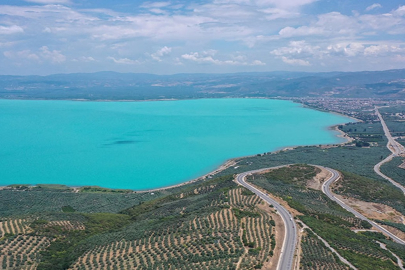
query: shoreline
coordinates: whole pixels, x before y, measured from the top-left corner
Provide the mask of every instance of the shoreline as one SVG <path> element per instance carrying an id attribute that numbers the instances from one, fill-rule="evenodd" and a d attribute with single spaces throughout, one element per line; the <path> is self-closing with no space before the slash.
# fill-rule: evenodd
<path id="1" fill-rule="evenodd" d="M 232 158 L 227 160 L 215 169 L 203 175 L 184 182 L 168 186 L 165 186 L 157 188 L 139 190 L 133 189 L 124 189 L 137 193 L 151 193 L 175 188 L 205 180 L 212 177 L 218 173 L 231 167 L 231 166 L 235 166 L 240 159 L 256 156 L 258 154 L 250 155 Z M 268 154 L 276 154 L 284 151 L 293 150 L 297 148 L 310 146 L 315 147 L 333 147 L 337 145 L 343 145 L 352 142 L 354 139 L 338 128 L 338 126 L 347 124 L 347 122 L 326 127 L 328 130 L 337 132 L 336 137 L 344 139 L 344 142 L 336 143 L 305 145 L 285 146 L 270 152 L 265 152 Z M 91 102 L 137 102 L 160 101 L 171 101 L 184 100 L 182 99 L 161 99 L 139 100 L 97 100 L 75 99 L 62 99 L 56 101 L 68 101 Z M 329 113 L 331 113 L 350 118 L 358 122 L 362 122 L 362 120 L 336 112 L 319 110 L 319 109 L 305 105 L 305 104 L 288 99 L 276 98 L 263 97 L 258 99 L 275 99 L 288 101 L 299 104 L 303 107 Z M 22 185 L 31 187 L 35 187 L 41 184 L 11 184 L 6 186 L 0 186 L 0 190 L 7 189 L 12 185 Z M 78 186 L 71 186 L 61 184 L 73 190 L 73 192 L 78 193 L 80 188 L 85 187 L 90 187 L 90 185 Z M 111 188 L 99 187 L 111 190 L 122 190 L 118 188 Z M 52 99 L 29 99 L 32 100 L 54 100 Z M 48 184 L 51 185 L 62 185 L 60 184 Z M 186 99 L 189 100 L 195 100 L 193 99 Z M 195 98 L 200 99 L 202 98 Z"/>
<path id="2" fill-rule="evenodd" d="M 150 193 L 157 192 L 179 187 L 190 184 L 195 183 L 199 181 L 203 181 L 215 175 L 220 172 L 225 170 L 233 166 L 237 165 L 238 160 L 245 158 L 256 156 L 257 154 L 245 156 L 232 158 L 227 160 L 214 170 L 196 178 L 189 180 L 185 182 L 163 187 L 142 190 L 130 189 L 125 190 L 130 190 L 136 193 Z M 354 139 L 349 136 L 344 132 L 337 127 L 340 125 L 344 125 L 347 123 L 343 123 L 334 125 L 328 127 L 328 129 L 340 133 L 335 136 L 346 140 L 340 143 L 326 144 L 304 145 L 288 146 L 266 153 L 271 154 L 276 154 L 280 152 L 286 151 L 293 150 L 300 147 L 305 147 L 309 146 L 316 147 L 333 147 L 337 145 L 343 145 L 349 143 L 351 143 Z M 71 191 L 79 194 L 79 189 L 83 187 L 89 187 L 89 185 L 79 186 L 75 186 L 63 185 L 73 190 Z M 8 189 L 10 185 L 21 185 L 19 184 L 11 184 L 7 186 L 0 186 L 0 190 Z M 111 188 L 99 187 L 111 190 L 122 190 L 117 188 Z M 25 185 L 32 187 L 34 187 L 41 184 L 32 185 L 28 184 L 20 184 Z M 50 185 L 62 185 L 60 184 L 47 184 Z"/>
<path id="3" fill-rule="evenodd" d="M 237 165 L 239 159 L 241 159 L 256 156 L 256 155 L 251 155 L 233 158 L 227 160 L 221 165 L 216 169 L 202 176 L 193 179 L 186 182 L 164 187 L 153 189 L 147 190 L 143 190 L 133 191 L 140 192 L 151 192 L 165 190 L 178 187 L 196 182 L 205 180 L 207 177 L 212 176 L 224 170 L 229 168 L 229 167 Z M 344 145 L 351 142 L 355 140 L 337 127 L 340 125 L 344 125 L 348 123 L 342 123 L 340 124 L 336 124 L 328 127 L 328 130 L 333 130 L 339 133 L 335 136 L 346 140 L 340 143 L 328 144 L 302 145 L 288 146 L 280 148 L 280 149 L 269 152 L 266 153 L 271 154 L 276 154 L 280 152 L 292 150 L 301 147 L 311 146 L 316 147 L 325 147 L 330 146 L 332 147 L 338 145 Z M 357 121 L 362 122 L 361 119 Z M 342 116 L 348 117 L 342 114 Z M 350 118 L 354 119 L 353 117 L 349 117 Z"/>

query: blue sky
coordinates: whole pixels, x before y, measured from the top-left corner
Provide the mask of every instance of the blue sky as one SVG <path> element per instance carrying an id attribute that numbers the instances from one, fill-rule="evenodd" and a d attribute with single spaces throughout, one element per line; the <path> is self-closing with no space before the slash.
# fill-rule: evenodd
<path id="1" fill-rule="evenodd" d="M 95 0 L 0 0 L 0 74 L 16 74 L 20 75 L 108 71 L 166 74 L 193 72 L 218 73 L 285 70 L 290 71 L 349 71 L 405 68 L 405 1 L 333 0 L 191 0 L 145 1 L 123 0 L 117 1 Z"/>

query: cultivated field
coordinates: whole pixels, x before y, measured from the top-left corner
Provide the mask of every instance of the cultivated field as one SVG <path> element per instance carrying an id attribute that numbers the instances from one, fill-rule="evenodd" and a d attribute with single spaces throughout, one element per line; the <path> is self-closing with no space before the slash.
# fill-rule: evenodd
<path id="1" fill-rule="evenodd" d="M 241 269 L 247 269 L 260 266 L 271 258 L 270 254 L 274 247 L 274 231 L 271 217 L 263 211 L 259 211 L 256 206 L 262 201 L 255 195 L 247 194 L 247 190 L 240 188 L 235 188 L 228 191 L 224 202 L 213 201 L 211 207 L 222 206 L 221 210 L 215 211 L 210 214 L 193 218 L 187 222 L 176 223 L 171 226 L 164 227 L 159 230 L 145 231 L 143 237 L 132 241 L 122 240 L 105 245 L 95 247 L 84 254 L 75 262 L 71 269 L 187 269 L 235 269 L 239 263 Z M 205 193 L 216 187 L 212 186 L 193 190 L 193 194 Z M 179 197 L 183 197 L 186 195 L 181 193 Z"/>

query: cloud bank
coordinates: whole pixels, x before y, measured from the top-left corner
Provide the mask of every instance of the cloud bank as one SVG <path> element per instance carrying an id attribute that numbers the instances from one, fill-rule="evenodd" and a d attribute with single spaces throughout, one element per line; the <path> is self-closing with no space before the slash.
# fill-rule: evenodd
<path id="1" fill-rule="evenodd" d="M 312 0 L 211 0 L 202 2 L 186 1 L 123 1 L 121 5 L 90 3 L 71 0 L 26 0 L 24 5 L 0 5 L 0 61 L 5 64 L 0 67 L 1 74 L 45 74 L 61 72 L 90 72 L 102 70 L 113 70 L 127 72 L 173 73 L 184 72 L 224 72 L 290 70 L 319 71 L 336 70 L 359 70 L 405 68 L 405 39 L 405 5 L 396 0 L 383 4 L 367 1 L 343 7 L 340 1 Z"/>

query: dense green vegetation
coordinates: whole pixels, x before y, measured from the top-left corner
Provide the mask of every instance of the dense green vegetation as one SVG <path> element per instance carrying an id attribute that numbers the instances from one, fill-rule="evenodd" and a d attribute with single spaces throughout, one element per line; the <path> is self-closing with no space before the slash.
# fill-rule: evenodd
<path id="1" fill-rule="evenodd" d="M 69 213 L 77 211 L 72 207 L 69 205 L 65 206 L 62 206 L 62 212 Z"/>
<path id="2" fill-rule="evenodd" d="M 301 247 L 302 251 L 300 263 L 300 269 L 305 270 L 317 269 L 321 269 L 326 266 L 330 269 L 348 269 L 347 265 L 342 263 L 339 258 L 336 258 L 336 255 L 331 252 L 316 236 L 316 235 L 309 230 L 305 228 L 305 234 L 301 242 Z"/>
<path id="3" fill-rule="evenodd" d="M 393 263 L 395 260 L 389 252 L 382 249 L 379 246 L 373 239 L 362 234 L 357 234 L 348 227 L 343 224 L 332 224 L 326 220 L 312 216 L 301 216 L 300 218 L 319 235 L 323 238 L 344 257 L 359 269 L 398 269 Z"/>
<path id="4" fill-rule="evenodd" d="M 391 222 L 387 221 L 377 220 L 378 223 L 385 225 L 390 226 L 399 230 L 405 233 L 405 224 Z"/>
<path id="5" fill-rule="evenodd" d="M 383 239 L 379 241 L 385 244 L 387 244 L 386 245 L 388 249 L 399 257 L 400 257 L 402 261 L 405 261 L 405 246 L 385 239 Z"/>
<path id="6" fill-rule="evenodd" d="M 149 192 L 128 193 L 124 192 L 89 192 L 89 189 L 85 192 L 76 192 L 71 188 L 64 186 L 46 186 L 30 187 L 17 185 L 6 189 L 0 190 L 0 217 L 25 215 L 48 212 L 58 212 L 63 211 L 62 207 L 69 206 L 76 211 L 86 213 L 107 212 L 112 213 L 116 213 L 134 205 L 151 200 L 172 194 L 186 188 L 184 187 L 179 187 L 167 190 L 157 191 L 152 194 Z"/>
<path id="7" fill-rule="evenodd" d="M 107 193 L 105 192 L 114 193 L 134 193 L 134 191 L 133 190 L 125 189 L 114 189 L 106 188 L 95 186 L 84 186 L 80 188 L 79 187 L 79 192 L 96 192 Z"/>
<path id="8" fill-rule="evenodd" d="M 402 121 L 386 121 L 386 124 L 389 129 L 391 134 L 393 137 L 400 136 L 405 136 L 405 124 L 404 120 L 400 120 Z M 387 116 L 383 116 L 385 120 L 385 118 Z"/>
<path id="9" fill-rule="evenodd" d="M 52 270 L 67 269 L 84 251 L 82 241 L 94 235 L 107 232 L 111 232 L 123 227 L 129 223 L 129 217 L 124 215 L 107 213 L 98 213 L 96 214 L 86 214 L 85 230 L 61 230 L 59 226 L 39 226 L 36 224 L 36 229 L 35 233 L 39 235 L 54 236 L 54 240 L 51 244 L 45 251 L 41 252 L 41 261 L 38 266 L 38 269 L 47 269 Z M 45 221 L 41 221 L 42 224 L 46 225 Z"/>
<path id="10" fill-rule="evenodd" d="M 265 173 L 265 177 L 269 178 L 275 181 L 280 181 L 286 184 L 292 184 L 296 185 L 305 186 L 308 180 L 312 179 L 321 171 L 318 168 L 304 164 L 298 164 L 284 167 Z"/>
<path id="11" fill-rule="evenodd" d="M 382 203 L 388 205 L 401 212 L 405 215 L 405 197 L 403 193 L 398 189 L 389 183 L 388 182 L 378 181 L 351 173 L 346 172 L 342 172 L 342 179 L 335 185 L 334 192 L 340 194 L 359 199 L 364 201 L 371 202 L 375 202 Z"/>
<path id="12" fill-rule="evenodd" d="M 400 184 L 405 186 L 405 169 L 398 167 L 404 162 L 404 158 L 400 157 L 394 157 L 390 162 L 383 164 L 380 168 L 381 172 L 394 180 Z"/>

